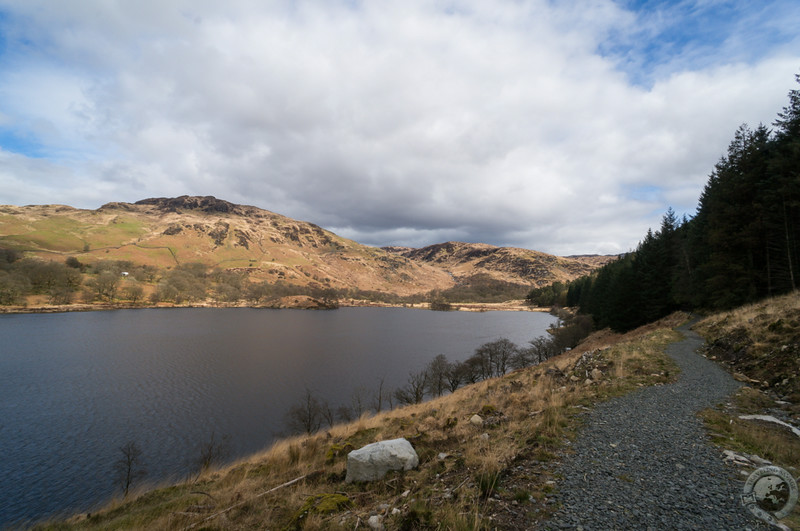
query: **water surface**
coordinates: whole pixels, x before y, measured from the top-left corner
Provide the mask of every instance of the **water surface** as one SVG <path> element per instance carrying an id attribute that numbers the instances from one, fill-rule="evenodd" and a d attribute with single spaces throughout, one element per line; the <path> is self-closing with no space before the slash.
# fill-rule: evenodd
<path id="1" fill-rule="evenodd" d="M 334 311 L 238 309 L 152 309 L 78 313 L 6 315 L 0 317 L 0 525 L 66 512 L 87 511 L 121 492 L 114 478 L 113 464 L 120 456 L 119 447 L 132 440 L 141 448 L 149 482 L 184 477 L 191 472 L 201 444 L 211 437 L 228 437 L 231 459 L 261 450 L 284 430 L 284 414 L 302 396 L 306 388 L 335 407 L 349 403 L 356 388 L 369 400 L 382 377 L 387 390 L 404 385 L 410 371 L 420 371 L 436 354 L 445 354 L 450 361 L 466 359 L 482 344 L 503 337 L 521 345 L 542 334 L 555 319 L 548 314 L 532 312 L 435 312 L 397 308 L 344 308 Z"/>

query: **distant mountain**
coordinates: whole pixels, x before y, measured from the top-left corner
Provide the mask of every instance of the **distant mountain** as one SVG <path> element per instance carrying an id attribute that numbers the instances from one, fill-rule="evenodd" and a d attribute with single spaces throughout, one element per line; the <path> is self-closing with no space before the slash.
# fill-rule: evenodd
<path id="1" fill-rule="evenodd" d="M 62 205 L 0 206 L 0 247 L 24 251 L 30 255 L 59 260 L 72 256 L 85 263 L 106 259 L 123 260 L 165 268 L 192 262 L 200 262 L 210 266 L 247 272 L 251 280 L 286 281 L 295 284 L 380 291 L 405 295 L 453 287 L 459 278 L 484 272 L 496 279 L 537 287 L 556 280 L 568 280 L 589 272 L 598 265 L 575 258 L 562 258 L 529 250 L 450 242 L 420 249 L 371 247 L 346 239 L 313 224 L 296 220 L 252 206 L 239 205 L 211 197 L 182 196 L 175 198 L 149 198 L 134 203 L 110 202 L 95 210 L 84 210 Z"/>
<path id="2" fill-rule="evenodd" d="M 417 249 L 398 247 L 383 247 L 388 251 L 410 259 L 420 264 L 429 264 L 445 270 L 457 279 L 483 274 L 502 281 L 539 287 L 558 281 L 566 282 L 587 274 L 608 262 L 616 260 L 617 256 L 584 255 L 569 257 L 560 257 L 532 250 L 510 247 L 499 247 L 477 243 L 446 242 Z"/>

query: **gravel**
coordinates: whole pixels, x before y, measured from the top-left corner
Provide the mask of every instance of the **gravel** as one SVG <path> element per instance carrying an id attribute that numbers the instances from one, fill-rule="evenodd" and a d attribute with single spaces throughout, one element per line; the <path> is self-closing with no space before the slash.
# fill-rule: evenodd
<path id="1" fill-rule="evenodd" d="M 740 497 L 745 478 L 736 479 L 737 469 L 723 463 L 721 451 L 712 445 L 696 412 L 715 405 L 736 390 L 739 384 L 714 363 L 696 353 L 703 343 L 702 339 L 687 326 L 680 329 L 687 339 L 669 346 L 667 352 L 681 368 L 680 380 L 673 384 L 645 388 L 600 405 L 588 414 L 586 426 L 572 447 L 576 454 L 566 457 L 558 472 L 562 476 L 557 485 L 556 502 L 560 504 L 559 511 L 543 525 L 544 529 L 581 529 L 586 530 L 635 529 L 647 530 L 682 529 L 726 530 L 771 529 L 768 525 L 755 518 L 741 505 Z"/>

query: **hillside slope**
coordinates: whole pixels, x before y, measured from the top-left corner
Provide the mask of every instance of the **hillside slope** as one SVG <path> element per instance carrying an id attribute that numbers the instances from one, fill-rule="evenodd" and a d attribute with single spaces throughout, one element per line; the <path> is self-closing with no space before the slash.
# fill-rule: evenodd
<path id="1" fill-rule="evenodd" d="M 481 274 L 485 274 L 497 280 L 540 287 L 556 282 L 565 282 L 578 278 L 607 263 L 616 259 L 616 256 L 593 256 L 560 257 L 533 250 L 510 247 L 497 247 L 485 244 L 454 242 L 447 242 L 416 249 L 397 247 L 389 247 L 385 249 L 410 259 L 416 263 L 433 265 L 446 271 L 458 279 Z"/>
<path id="2" fill-rule="evenodd" d="M 299 221 L 255 207 L 238 205 L 211 197 L 156 198 L 131 203 L 109 203 L 96 210 L 82 210 L 60 205 L 0 206 L 0 246 L 20 250 L 45 258 L 76 256 L 84 263 L 104 259 L 125 260 L 164 268 L 199 261 L 209 266 L 246 271 L 253 280 L 285 281 L 299 285 L 315 284 L 326 287 L 386 291 L 401 294 L 409 294 L 450 287 L 454 283 L 447 273 L 439 269 L 348 240 L 310 223 Z"/>
<path id="3" fill-rule="evenodd" d="M 89 264 L 103 260 L 121 260 L 164 268 L 196 262 L 215 268 L 245 272 L 252 281 L 285 282 L 302 286 L 382 292 L 404 296 L 451 288 L 461 281 L 479 275 L 525 287 L 546 285 L 554 281 L 567 281 L 588 273 L 610 257 L 563 258 L 523 249 L 494 247 L 489 245 L 449 242 L 420 249 L 370 247 L 341 237 L 314 224 L 296 220 L 252 206 L 239 205 L 212 197 L 181 196 L 176 198 L 150 198 L 133 203 L 111 202 L 95 210 L 84 210 L 62 205 L 0 206 L 0 247 L 24 252 L 29 256 L 62 261 L 71 256 Z"/>

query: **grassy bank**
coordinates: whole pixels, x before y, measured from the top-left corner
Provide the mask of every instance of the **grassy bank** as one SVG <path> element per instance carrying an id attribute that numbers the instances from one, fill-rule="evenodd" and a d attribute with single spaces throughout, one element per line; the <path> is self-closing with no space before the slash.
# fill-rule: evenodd
<path id="1" fill-rule="evenodd" d="M 748 462 L 742 460 L 741 473 L 744 478 L 766 461 L 784 468 L 796 477 L 800 471 L 800 438 L 787 428 L 776 423 L 744 418 L 741 416 L 760 415 L 770 416 L 796 426 L 800 420 L 800 299 L 799 292 L 711 316 L 698 323 L 695 328 L 708 341 L 706 355 L 726 366 L 744 385 L 731 400 L 701 414 L 716 444 L 745 457 Z M 800 509 L 796 509 L 781 522 L 793 529 L 800 529 Z"/>
<path id="2" fill-rule="evenodd" d="M 452 394 L 424 403 L 370 416 L 313 435 L 282 440 L 264 452 L 220 470 L 208 472 L 193 481 L 157 489 L 114 502 L 101 511 L 63 521 L 42 523 L 38 529 L 350 529 L 366 523 L 370 516 L 380 515 L 387 529 L 477 529 L 522 526 L 546 517 L 553 508 L 551 497 L 554 466 L 568 446 L 580 423 L 580 414 L 596 402 L 641 386 L 667 382 L 675 377 L 675 369 L 663 352 L 666 345 L 680 336 L 670 329 L 685 317 L 680 315 L 621 336 L 605 332 L 592 335 L 579 348 L 537 366 L 465 387 Z M 420 467 L 408 472 L 391 474 L 379 482 L 350 485 L 344 482 L 347 452 L 368 443 L 398 437 L 410 440 L 420 457 Z M 479 426 L 469 422 L 475 413 L 483 418 Z"/>

